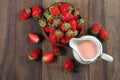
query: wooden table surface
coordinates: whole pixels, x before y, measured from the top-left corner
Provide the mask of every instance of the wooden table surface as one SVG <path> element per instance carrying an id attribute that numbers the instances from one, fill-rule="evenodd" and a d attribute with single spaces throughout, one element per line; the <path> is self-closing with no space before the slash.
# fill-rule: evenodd
<path id="1" fill-rule="evenodd" d="M 0 0 L 0 52 L 0 80 L 120 80 L 120 44 L 119 46 L 120 40 L 120 0 Z M 39 5 L 45 9 L 51 4 L 56 1 L 64 1 L 69 2 L 79 8 L 83 13 L 85 17 L 86 21 L 86 29 L 95 23 L 99 23 L 108 31 L 109 35 L 109 40 L 103 43 L 104 48 L 104 52 L 108 53 L 114 57 L 114 61 L 111 63 L 106 62 L 100 59 L 95 63 L 88 65 L 83 65 L 79 63 L 76 62 L 78 67 L 77 68 L 77 72 L 68 73 L 66 74 L 63 70 L 63 65 L 66 58 L 69 57 L 73 58 L 72 51 L 70 47 L 62 47 L 67 51 L 63 53 L 65 54 L 64 55 L 57 57 L 57 59 L 53 62 L 49 64 L 45 64 L 40 61 L 42 60 L 36 61 L 38 62 L 28 60 L 27 55 L 27 54 L 31 49 L 38 48 L 42 49 L 42 53 L 49 51 L 51 51 L 51 45 L 48 41 L 44 39 L 45 40 L 41 43 L 35 45 L 30 43 L 28 39 L 28 33 L 31 32 L 42 34 L 37 21 L 36 21 L 31 18 L 23 21 L 19 19 L 19 15 L 22 8 L 26 7 L 30 7 L 34 5 Z"/>

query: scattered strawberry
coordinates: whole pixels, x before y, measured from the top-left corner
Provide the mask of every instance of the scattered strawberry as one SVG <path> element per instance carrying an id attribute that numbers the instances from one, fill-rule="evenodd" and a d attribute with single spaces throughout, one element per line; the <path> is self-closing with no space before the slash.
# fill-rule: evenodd
<path id="1" fill-rule="evenodd" d="M 34 19 L 40 19 L 40 18 L 42 14 L 41 8 L 38 6 L 36 5 L 32 7 L 32 15 Z"/>
<path id="2" fill-rule="evenodd" d="M 66 31 L 70 29 L 71 27 L 72 26 L 68 23 L 66 22 L 62 24 L 61 29 L 62 31 Z"/>
<path id="3" fill-rule="evenodd" d="M 20 17 L 23 21 L 24 20 L 30 17 L 31 15 L 31 10 L 29 8 L 25 8 L 21 11 L 20 16 Z"/>
<path id="4" fill-rule="evenodd" d="M 66 38 L 68 40 L 69 40 L 74 37 L 74 32 L 72 30 L 68 30 L 66 33 L 65 39 Z"/>
<path id="5" fill-rule="evenodd" d="M 60 5 L 60 10 L 63 12 L 61 13 L 66 12 L 67 12 L 71 13 L 74 9 L 72 7 L 69 3 L 64 3 Z"/>
<path id="6" fill-rule="evenodd" d="M 69 58 L 67 58 L 64 64 L 64 70 L 67 71 L 72 71 L 74 69 L 74 65 L 71 59 Z"/>
<path id="7" fill-rule="evenodd" d="M 51 26 L 46 26 L 48 27 L 44 27 L 44 31 L 47 32 L 51 32 L 53 30 Z"/>
<path id="8" fill-rule="evenodd" d="M 47 52 L 43 54 L 42 58 L 42 62 L 49 63 L 53 61 L 54 57 L 54 53 L 52 52 Z"/>
<path id="9" fill-rule="evenodd" d="M 72 14 L 68 12 L 63 12 L 63 14 L 62 12 L 63 16 L 62 20 L 65 21 L 69 21 L 73 19 L 74 18 L 73 14 Z"/>
<path id="10" fill-rule="evenodd" d="M 77 24 L 76 20 L 73 19 L 69 21 L 70 26 L 71 24 L 71 29 L 74 30 L 76 30 Z"/>
<path id="11" fill-rule="evenodd" d="M 50 41 L 56 43 L 57 41 L 56 35 L 55 35 L 54 31 L 50 33 L 49 36 Z"/>
<path id="12" fill-rule="evenodd" d="M 52 49 L 55 54 L 56 55 L 60 55 L 61 53 L 60 48 L 58 46 L 52 45 Z"/>
<path id="13" fill-rule="evenodd" d="M 64 33 L 60 30 L 55 30 L 55 33 L 56 37 L 60 39 L 64 37 Z"/>
<path id="14" fill-rule="evenodd" d="M 38 49 L 34 49 L 33 51 L 32 49 L 28 55 L 28 58 L 31 60 L 37 60 L 39 58 L 40 54 L 40 50 Z"/>
<path id="15" fill-rule="evenodd" d="M 102 40 L 107 40 L 108 38 L 108 34 L 106 30 L 102 28 L 99 33 L 99 38 Z"/>
<path id="16" fill-rule="evenodd" d="M 51 6 L 49 9 L 50 13 L 56 16 L 59 15 L 60 15 L 60 11 L 58 7 L 59 6 L 53 5 L 55 6 Z"/>
<path id="17" fill-rule="evenodd" d="M 100 24 L 96 24 L 92 25 L 92 26 L 89 31 L 91 31 L 89 32 L 93 35 L 98 35 L 98 33 L 99 33 L 101 28 Z"/>
<path id="18" fill-rule="evenodd" d="M 39 36 L 37 34 L 33 33 L 29 33 L 28 37 L 29 35 L 29 40 L 33 43 L 38 43 L 39 41 Z"/>
<path id="19" fill-rule="evenodd" d="M 66 44 L 68 41 L 69 40 L 63 38 L 63 40 L 62 38 L 60 42 L 63 44 Z"/>
<path id="20" fill-rule="evenodd" d="M 46 22 L 44 18 L 43 18 L 39 20 L 39 24 L 41 28 L 42 26 L 42 28 L 46 26 Z"/>

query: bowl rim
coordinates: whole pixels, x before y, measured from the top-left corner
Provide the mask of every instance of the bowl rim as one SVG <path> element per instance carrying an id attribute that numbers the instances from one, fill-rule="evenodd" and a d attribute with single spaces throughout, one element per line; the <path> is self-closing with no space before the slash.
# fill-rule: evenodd
<path id="1" fill-rule="evenodd" d="M 42 32 L 44 36 L 48 41 L 54 45 L 59 46 L 67 45 L 69 42 L 68 40 L 68 43 L 65 44 L 52 42 L 47 35 L 44 30 L 44 28 L 42 28 Z M 85 23 L 86 23 L 86 19 L 85 22 L 83 25 L 83 27 L 80 32 L 76 37 L 81 37 L 84 33 L 86 28 Z M 78 9 L 80 13 L 80 17 L 84 19 L 85 19 L 84 16 L 79 8 Z M 51 6 L 55 4 L 54 3 L 50 5 L 45 11 Z M 59 3 L 69 3 L 67 2 L 56 2 Z M 72 5 L 74 7 L 71 3 L 68 4 Z M 44 13 L 43 12 L 43 14 L 44 14 Z"/>

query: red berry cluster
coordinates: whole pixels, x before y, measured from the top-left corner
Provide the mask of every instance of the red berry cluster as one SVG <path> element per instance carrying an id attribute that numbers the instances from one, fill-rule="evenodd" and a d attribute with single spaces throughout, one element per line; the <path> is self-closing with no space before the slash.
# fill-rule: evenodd
<path id="1" fill-rule="evenodd" d="M 78 35 L 83 27 L 84 27 L 85 20 L 82 18 L 81 18 L 79 10 L 75 8 L 70 4 L 68 3 L 61 3 L 57 2 L 59 3 L 55 3 L 48 7 L 46 11 L 44 13 L 42 17 L 39 21 L 39 25 L 42 27 L 49 38 L 50 41 L 54 43 L 60 43 L 65 44 L 72 38 L 78 36 Z"/>

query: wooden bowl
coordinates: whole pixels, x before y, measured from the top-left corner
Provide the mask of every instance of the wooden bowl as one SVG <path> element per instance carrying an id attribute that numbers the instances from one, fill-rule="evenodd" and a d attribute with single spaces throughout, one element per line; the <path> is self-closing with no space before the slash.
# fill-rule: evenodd
<path id="1" fill-rule="evenodd" d="M 58 46 L 62 46 L 67 44 L 69 43 L 64 44 L 60 43 L 55 43 L 51 41 L 50 40 L 48 36 L 42 27 L 42 32 L 44 37 L 52 44 Z M 84 23 L 83 27 L 76 37 L 79 37 L 83 35 L 85 31 L 85 25 Z M 80 17 L 84 19 L 84 17 L 81 11 L 79 9 L 80 15 Z M 68 3 L 66 2 L 59 2 L 62 3 Z M 50 6 L 52 6 L 51 4 Z M 70 3 L 69 2 L 69 4 L 70 4 Z M 47 9 L 48 9 L 48 8 L 47 7 Z"/>

